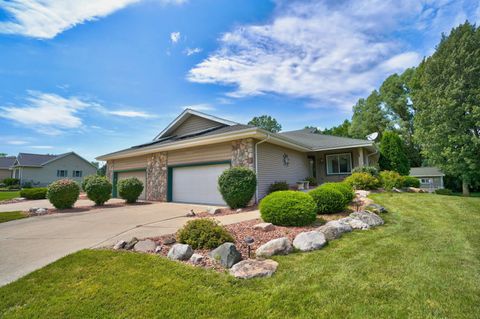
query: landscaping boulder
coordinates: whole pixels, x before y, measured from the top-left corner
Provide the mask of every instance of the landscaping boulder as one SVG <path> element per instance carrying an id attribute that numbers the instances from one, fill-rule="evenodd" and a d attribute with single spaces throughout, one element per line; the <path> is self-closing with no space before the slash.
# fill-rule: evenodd
<path id="1" fill-rule="evenodd" d="M 162 245 L 158 245 L 158 247 L 157 245 L 154 252 L 157 254 L 160 254 L 162 250 Z"/>
<path id="2" fill-rule="evenodd" d="M 284 237 L 280 238 L 274 239 L 266 243 L 259 247 L 256 251 L 256 256 L 259 257 L 269 257 L 275 255 L 285 255 L 291 252 L 292 250 L 292 246 L 288 238 L 287 237 Z"/>
<path id="3" fill-rule="evenodd" d="M 140 252 L 154 252 L 156 248 L 157 245 L 156 244 L 153 240 L 147 239 L 148 240 L 143 240 L 136 243 L 134 247 L 134 250 Z"/>
<path id="4" fill-rule="evenodd" d="M 271 223 L 260 223 L 255 225 L 252 227 L 256 230 L 261 230 L 265 232 L 267 232 L 272 230 L 276 227 Z"/>
<path id="5" fill-rule="evenodd" d="M 386 208 L 380 205 L 372 203 L 365 207 L 365 210 L 376 214 L 385 213 L 387 212 Z"/>
<path id="6" fill-rule="evenodd" d="M 201 263 L 204 259 L 204 256 L 199 254 L 194 253 L 190 258 L 190 262 L 194 263 L 192 264 L 197 264 Z"/>
<path id="7" fill-rule="evenodd" d="M 310 231 L 308 232 L 303 232 L 298 234 L 295 238 L 293 242 L 293 246 L 297 249 L 301 251 L 308 251 L 317 250 L 323 247 L 327 242 L 324 234 L 320 232 L 316 231 Z"/>
<path id="8" fill-rule="evenodd" d="M 380 226 L 378 225 L 383 225 L 384 223 L 383 219 L 377 215 L 376 214 L 365 211 L 361 212 L 354 212 L 348 216 L 354 219 L 358 219 L 369 225 L 371 227 Z"/>
<path id="9" fill-rule="evenodd" d="M 365 230 L 370 228 L 370 226 L 364 222 L 358 219 L 355 219 L 350 217 L 346 217 L 339 220 L 340 222 L 349 224 L 350 225 L 352 229 L 358 229 Z"/>
<path id="10" fill-rule="evenodd" d="M 410 187 L 408 187 L 407 190 L 407 192 L 416 193 L 426 193 L 429 192 L 420 188 Z"/>
<path id="11" fill-rule="evenodd" d="M 124 248 L 127 243 L 125 240 L 121 240 L 117 242 L 113 247 L 114 250 L 119 250 Z"/>
<path id="12" fill-rule="evenodd" d="M 347 223 L 345 222 L 341 222 L 337 220 L 333 220 L 335 221 L 330 221 L 328 222 L 324 225 L 321 226 L 316 230 L 324 234 L 327 241 L 329 241 L 340 238 L 343 233 L 352 231 L 352 227 Z"/>
<path id="13" fill-rule="evenodd" d="M 187 212 L 185 216 L 188 217 L 192 217 L 196 216 L 195 212 L 192 210 L 194 209 L 190 210 L 191 211 Z"/>
<path id="14" fill-rule="evenodd" d="M 232 243 L 227 242 L 221 245 L 209 253 L 209 257 L 218 262 L 225 268 L 230 268 L 237 263 L 242 259 L 241 254 L 236 248 L 236 246 Z"/>
<path id="15" fill-rule="evenodd" d="M 392 187 L 392 192 L 398 193 L 402 193 L 403 191 L 400 189 L 394 187 L 393 189 Z"/>
<path id="16" fill-rule="evenodd" d="M 48 213 L 48 209 L 46 208 L 32 207 L 31 209 L 30 207 L 28 211 L 31 216 L 39 216 L 44 215 Z"/>
<path id="17" fill-rule="evenodd" d="M 176 260 L 188 260 L 193 255 L 193 251 L 192 247 L 186 244 L 174 244 L 170 250 L 169 251 L 167 256 L 169 259 Z"/>
<path id="18" fill-rule="evenodd" d="M 272 260 L 266 259 L 268 260 L 257 260 L 249 259 L 241 261 L 233 266 L 230 270 L 230 274 L 237 278 L 246 279 L 257 277 L 270 277 L 276 270 L 278 266 L 278 263 Z"/>
<path id="19" fill-rule="evenodd" d="M 168 245 L 170 245 L 176 243 L 176 239 L 173 237 L 167 237 L 169 238 L 165 238 L 163 241 L 163 244 Z"/>
<path id="20" fill-rule="evenodd" d="M 133 237 L 129 242 L 128 241 L 124 247 L 124 249 L 128 250 L 132 249 L 139 240 L 135 237 Z"/>

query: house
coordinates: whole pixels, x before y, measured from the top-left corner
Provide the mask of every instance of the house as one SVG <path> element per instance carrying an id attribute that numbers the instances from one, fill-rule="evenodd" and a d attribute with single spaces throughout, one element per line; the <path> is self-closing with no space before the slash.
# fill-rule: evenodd
<path id="1" fill-rule="evenodd" d="M 432 192 L 437 189 L 445 188 L 444 187 L 443 177 L 446 175 L 438 168 L 436 167 L 414 167 L 410 169 L 410 176 L 418 178 L 420 181 L 420 187 L 429 191 Z"/>
<path id="2" fill-rule="evenodd" d="M 248 167 L 256 172 L 258 183 L 255 199 L 260 199 L 266 195 L 269 186 L 276 181 L 285 181 L 292 186 L 310 176 L 315 177 L 319 183 L 342 180 L 351 173 L 353 167 L 365 165 L 372 165 L 378 161 L 378 153 L 372 141 L 329 136 L 315 133 L 316 130 L 308 129 L 279 133 L 272 133 L 253 126 L 241 124 L 193 110 L 186 109 L 150 142 L 101 156 L 97 160 L 107 161 L 107 174 L 114 185 L 113 196 L 116 196 L 116 184 L 119 180 L 133 176 L 137 177 L 146 185 L 142 198 L 149 200 L 214 204 L 225 204 L 217 188 L 217 180 L 220 174 L 229 167 L 240 166 Z"/>
<path id="3" fill-rule="evenodd" d="M 30 184 L 33 186 L 46 186 L 55 181 L 60 179 L 67 178 L 80 182 L 87 176 L 96 174 L 97 168 L 85 159 L 73 152 L 58 155 L 42 154 L 19 153 L 12 167 L 13 172 L 12 177 L 20 179 L 21 185 Z"/>
<path id="4" fill-rule="evenodd" d="M 14 156 L 8 156 L 6 157 L 0 157 L 0 182 L 7 178 L 13 177 L 12 176 L 12 172 L 11 168 L 17 158 Z"/>

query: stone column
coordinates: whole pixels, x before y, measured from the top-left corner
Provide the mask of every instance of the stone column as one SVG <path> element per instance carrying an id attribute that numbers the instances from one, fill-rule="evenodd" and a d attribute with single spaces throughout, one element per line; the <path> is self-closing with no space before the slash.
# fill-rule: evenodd
<path id="1" fill-rule="evenodd" d="M 167 201 L 167 186 L 168 182 L 167 177 L 167 152 L 161 152 L 159 153 L 149 154 L 147 158 L 146 181 L 146 199 L 152 201 Z"/>
<path id="2" fill-rule="evenodd" d="M 114 161 L 112 160 L 110 160 L 106 162 L 106 176 L 109 181 L 113 183 L 113 179 Z"/>
<path id="3" fill-rule="evenodd" d="M 232 155 L 231 160 L 233 168 L 240 166 L 249 168 L 253 170 L 255 169 L 254 164 L 254 144 L 253 139 L 249 138 L 250 139 L 245 139 L 237 140 L 232 142 Z"/>

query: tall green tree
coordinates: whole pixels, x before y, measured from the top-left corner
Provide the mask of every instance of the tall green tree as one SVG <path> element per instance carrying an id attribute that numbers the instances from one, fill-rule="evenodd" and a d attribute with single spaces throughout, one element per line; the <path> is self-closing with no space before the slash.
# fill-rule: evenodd
<path id="1" fill-rule="evenodd" d="M 0 153 L 0 157 L 6 157 L 7 155 L 7 153 Z"/>
<path id="2" fill-rule="evenodd" d="M 382 170 L 388 170 L 395 171 L 402 175 L 408 175 L 410 170 L 409 160 L 405 151 L 403 143 L 399 135 L 394 132 L 390 131 L 386 131 L 383 135 L 380 142 L 380 154 L 379 165 Z"/>
<path id="3" fill-rule="evenodd" d="M 263 116 L 255 117 L 247 123 L 251 125 L 264 129 L 273 133 L 277 133 L 277 132 L 281 131 L 282 126 L 278 123 L 276 119 L 268 115 L 261 115 Z"/>
<path id="4" fill-rule="evenodd" d="M 389 120 L 386 112 L 382 107 L 382 100 L 378 91 L 374 90 L 367 99 L 360 99 L 353 108 L 353 114 L 351 124 L 349 131 L 350 136 L 357 138 L 364 138 L 369 134 L 375 132 L 379 132 L 380 136 L 389 126 Z"/>
<path id="5" fill-rule="evenodd" d="M 336 136 L 345 137 L 351 137 L 350 133 L 349 132 L 351 126 L 351 122 L 347 119 L 341 124 L 328 129 L 324 129 L 322 132 L 323 134 Z"/>
<path id="6" fill-rule="evenodd" d="M 480 179 L 480 28 L 467 22 L 451 30 L 448 36 L 443 35 L 435 53 L 423 62 L 416 72 L 412 94 L 416 112 L 414 121 L 415 127 L 414 137 L 421 146 L 422 152 L 432 164 L 439 166 L 445 173 L 460 177 L 462 181 L 463 194 L 469 196 L 469 186 Z"/>

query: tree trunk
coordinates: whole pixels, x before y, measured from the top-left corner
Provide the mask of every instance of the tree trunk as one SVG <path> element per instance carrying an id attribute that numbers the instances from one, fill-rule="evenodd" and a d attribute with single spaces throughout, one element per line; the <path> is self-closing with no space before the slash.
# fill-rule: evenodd
<path id="1" fill-rule="evenodd" d="M 468 182 L 464 180 L 463 182 L 462 180 L 462 196 L 470 196 L 469 186 Z"/>

